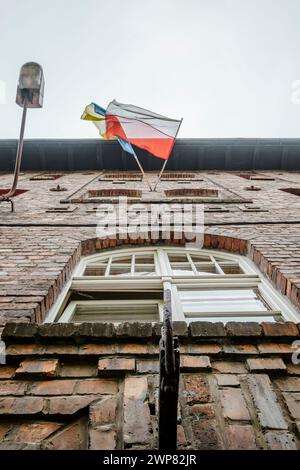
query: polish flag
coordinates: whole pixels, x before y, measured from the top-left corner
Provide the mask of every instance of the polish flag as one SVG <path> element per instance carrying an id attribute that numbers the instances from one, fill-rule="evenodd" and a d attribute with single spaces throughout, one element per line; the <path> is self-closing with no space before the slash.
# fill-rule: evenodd
<path id="1" fill-rule="evenodd" d="M 140 148 L 147 150 L 155 156 L 164 160 L 168 159 L 174 145 L 178 131 L 182 121 L 168 118 L 139 107 L 133 105 L 120 103 L 114 100 L 108 105 L 105 116 L 106 124 L 106 135 L 108 139 L 115 137 L 120 138 Z"/>

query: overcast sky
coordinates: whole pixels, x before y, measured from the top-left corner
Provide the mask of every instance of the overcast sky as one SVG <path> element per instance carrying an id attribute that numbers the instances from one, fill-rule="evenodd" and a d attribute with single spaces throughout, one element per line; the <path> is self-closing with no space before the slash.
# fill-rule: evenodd
<path id="1" fill-rule="evenodd" d="M 37 61 L 43 66 L 46 84 L 43 110 L 29 110 L 26 138 L 96 138 L 98 133 L 91 123 L 79 120 L 85 105 L 93 101 L 105 107 L 114 98 L 121 102 L 134 104 L 174 118 L 184 118 L 179 137 L 300 137 L 300 0 L 54 0 L 0 0 L 0 138 L 17 138 L 22 110 L 14 103 L 19 67 L 26 61 Z"/>

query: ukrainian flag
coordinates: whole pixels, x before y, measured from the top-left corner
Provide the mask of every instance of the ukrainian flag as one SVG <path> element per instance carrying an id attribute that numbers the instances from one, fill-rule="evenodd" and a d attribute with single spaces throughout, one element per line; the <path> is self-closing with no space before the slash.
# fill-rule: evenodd
<path id="1" fill-rule="evenodd" d="M 89 121 L 92 121 L 98 130 L 102 138 L 109 140 L 115 139 L 114 135 L 109 137 L 107 136 L 106 123 L 106 117 L 105 119 L 106 110 L 100 106 L 95 103 L 91 103 L 85 107 L 85 109 L 81 117 L 81 119 Z"/>

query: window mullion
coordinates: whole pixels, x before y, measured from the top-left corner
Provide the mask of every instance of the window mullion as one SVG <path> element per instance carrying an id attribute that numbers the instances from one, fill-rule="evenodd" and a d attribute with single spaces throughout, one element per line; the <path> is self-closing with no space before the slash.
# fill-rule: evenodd
<path id="1" fill-rule="evenodd" d="M 187 253 L 187 257 L 192 269 L 192 270 L 196 276 L 198 274 L 197 271 L 197 270 L 193 261 L 189 253 Z"/>
<path id="2" fill-rule="evenodd" d="M 218 274 L 225 275 L 225 274 L 221 267 L 212 255 L 211 258 L 211 259 L 214 264 L 215 268 L 218 273 Z"/>
<path id="3" fill-rule="evenodd" d="M 112 256 L 109 257 L 109 258 L 105 272 L 105 274 L 103 275 L 108 276 L 109 274 L 112 261 Z"/>

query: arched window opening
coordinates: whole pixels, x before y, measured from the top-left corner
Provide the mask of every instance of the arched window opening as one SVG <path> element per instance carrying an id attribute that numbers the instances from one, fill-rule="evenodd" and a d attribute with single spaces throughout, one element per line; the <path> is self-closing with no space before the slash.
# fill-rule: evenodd
<path id="1" fill-rule="evenodd" d="M 141 248 L 117 249 L 85 257 L 81 260 L 72 277 L 47 317 L 46 322 L 112 322 L 117 323 L 127 321 L 158 322 L 162 320 L 163 308 L 163 295 L 164 289 L 170 288 L 172 296 L 172 315 L 174 321 L 219 321 L 225 323 L 232 321 L 299 321 L 299 315 L 296 310 L 259 272 L 253 263 L 243 256 L 218 251 L 166 246 Z"/>

